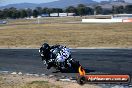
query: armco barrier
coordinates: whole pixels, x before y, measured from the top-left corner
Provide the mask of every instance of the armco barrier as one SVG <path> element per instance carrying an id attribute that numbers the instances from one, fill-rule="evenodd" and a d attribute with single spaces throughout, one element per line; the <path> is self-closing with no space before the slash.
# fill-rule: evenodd
<path id="1" fill-rule="evenodd" d="M 123 20 L 121 19 L 82 19 L 82 22 L 85 23 L 114 23 L 123 22 Z"/>
<path id="2" fill-rule="evenodd" d="M 132 19 L 123 19 L 124 24 L 126 22 L 132 22 Z"/>

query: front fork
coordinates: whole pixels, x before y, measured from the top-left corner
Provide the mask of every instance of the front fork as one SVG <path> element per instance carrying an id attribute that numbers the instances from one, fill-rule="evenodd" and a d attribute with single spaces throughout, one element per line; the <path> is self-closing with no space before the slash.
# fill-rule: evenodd
<path id="1" fill-rule="evenodd" d="M 45 66 L 48 66 L 46 59 L 42 56 L 41 57 L 42 61 Z"/>
<path id="2" fill-rule="evenodd" d="M 47 63 L 44 59 L 43 61 L 43 64 L 46 65 L 47 65 Z"/>

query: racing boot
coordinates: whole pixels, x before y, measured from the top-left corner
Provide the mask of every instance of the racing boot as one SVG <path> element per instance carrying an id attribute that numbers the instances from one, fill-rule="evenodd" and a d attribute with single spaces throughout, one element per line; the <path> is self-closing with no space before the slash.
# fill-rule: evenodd
<path id="1" fill-rule="evenodd" d="M 71 63 L 67 63 L 68 67 L 71 67 Z"/>
<path id="2" fill-rule="evenodd" d="M 59 62 L 59 68 L 61 69 L 65 69 L 64 63 L 63 62 Z"/>

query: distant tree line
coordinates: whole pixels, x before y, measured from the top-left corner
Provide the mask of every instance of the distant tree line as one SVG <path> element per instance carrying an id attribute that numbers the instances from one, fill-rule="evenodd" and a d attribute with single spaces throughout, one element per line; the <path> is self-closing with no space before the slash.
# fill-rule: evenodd
<path id="1" fill-rule="evenodd" d="M 6 8 L 2 10 L 0 10 L 0 19 L 13 18 L 13 19 L 22 18 L 33 16 L 36 17 L 39 15 L 43 14 L 58 13 L 64 13 L 62 12 L 70 13 L 74 13 L 79 16 L 92 15 L 97 14 L 95 15 L 102 14 L 117 14 L 128 13 L 128 14 L 132 13 L 132 5 L 122 6 L 113 6 L 111 10 L 107 9 L 104 9 L 100 6 L 95 6 L 94 8 L 88 7 L 82 4 L 80 4 L 76 7 L 72 6 L 70 6 L 64 9 L 60 8 L 47 8 L 37 7 L 34 9 L 26 8 L 28 9 L 17 9 L 13 7 L 9 8 Z"/>

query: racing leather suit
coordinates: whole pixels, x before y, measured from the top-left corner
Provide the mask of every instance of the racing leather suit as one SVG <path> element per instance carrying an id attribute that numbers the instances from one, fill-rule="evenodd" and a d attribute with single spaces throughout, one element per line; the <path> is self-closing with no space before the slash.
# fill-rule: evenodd
<path id="1" fill-rule="evenodd" d="M 55 58 L 57 62 L 61 63 L 66 62 L 66 64 L 67 64 L 66 60 L 70 57 L 71 53 L 68 47 L 67 49 L 65 46 L 58 45 L 53 46 L 51 48 L 51 53 L 52 51 L 54 56 L 55 54 Z M 71 66 L 69 62 L 68 64 L 70 66 Z"/>

